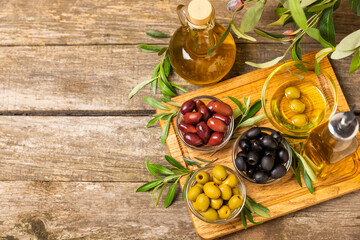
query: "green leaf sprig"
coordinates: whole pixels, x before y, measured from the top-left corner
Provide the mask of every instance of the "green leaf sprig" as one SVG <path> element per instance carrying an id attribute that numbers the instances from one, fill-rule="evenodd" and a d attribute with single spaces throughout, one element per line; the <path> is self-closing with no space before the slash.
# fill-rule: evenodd
<path id="1" fill-rule="evenodd" d="M 253 219 L 253 215 L 251 214 L 255 213 L 265 218 L 270 218 L 269 213 L 268 215 L 269 209 L 262 205 L 256 202 L 254 199 L 247 195 L 247 197 L 245 200 L 245 205 L 241 213 L 241 220 L 243 225 L 246 230 L 247 226 L 247 220 L 252 223 L 257 225 L 262 223 L 259 222 L 255 222 Z"/>
<path id="2" fill-rule="evenodd" d="M 136 189 L 136 192 L 142 192 L 151 191 L 151 199 L 154 199 L 154 194 L 158 191 L 156 202 L 156 206 L 158 205 L 162 194 L 167 184 L 172 183 L 166 195 L 164 202 L 164 207 L 167 208 L 173 203 L 177 185 L 181 177 L 186 176 L 186 180 L 182 192 L 182 200 L 186 200 L 186 191 L 187 187 L 190 177 L 194 172 L 187 169 L 182 165 L 175 159 L 169 155 L 165 155 L 166 161 L 173 166 L 171 169 L 159 164 L 149 164 L 149 158 L 147 158 L 146 163 L 146 168 L 156 179 L 148 182 Z M 270 217 L 268 213 L 269 209 L 262 205 L 256 202 L 254 199 L 247 195 L 247 198 L 243 200 L 245 200 L 245 205 L 241 213 L 241 217 L 242 223 L 245 229 L 247 228 L 247 220 L 254 224 L 261 224 L 253 220 L 253 214 L 255 213 L 263 217 L 268 218 Z M 208 160 L 200 158 L 194 158 L 198 161 L 186 158 L 183 158 L 185 162 L 189 165 L 194 166 L 201 168 L 211 163 L 214 163 L 217 159 L 212 160 Z M 162 175 L 161 177 L 158 175 Z"/>
<path id="3" fill-rule="evenodd" d="M 169 82 L 168 78 L 171 71 L 171 66 L 169 57 L 168 52 L 168 47 L 163 47 L 145 44 L 140 44 L 139 47 L 140 50 L 147 53 L 158 53 L 159 56 L 163 55 L 164 56 L 160 62 L 155 66 L 151 79 L 142 82 L 133 88 L 129 94 L 128 98 L 130 99 L 136 94 L 143 88 L 150 83 L 152 91 L 155 95 L 158 87 L 164 97 L 169 98 L 173 97 L 177 95 L 175 88 L 180 90 L 184 92 L 188 92 L 186 89 L 176 84 Z M 166 38 L 170 37 L 170 35 L 157 31 L 151 30 L 146 32 L 146 34 L 152 37 L 157 38 Z"/>
<path id="4" fill-rule="evenodd" d="M 293 143 L 292 141 L 288 140 L 291 148 L 293 159 L 291 168 L 300 187 L 302 187 L 302 183 L 301 179 L 301 175 L 302 177 L 306 186 L 312 195 L 314 191 L 313 182 L 316 182 L 316 176 L 309 164 L 313 164 L 312 163 L 310 159 L 305 159 L 308 157 L 302 155 L 297 151 L 295 146 L 298 144 L 300 145 L 300 152 L 303 145 L 303 143 Z"/>
<path id="5" fill-rule="evenodd" d="M 146 126 L 147 128 L 151 126 L 160 120 L 166 120 L 166 122 L 163 129 L 162 128 L 161 137 L 161 141 L 163 145 L 165 145 L 171 121 L 172 118 L 177 116 L 181 106 L 182 105 L 178 103 L 173 101 L 169 98 L 165 97 L 161 97 L 160 99 L 170 105 L 174 106 L 174 108 L 170 109 L 166 106 L 155 99 L 150 97 L 145 96 L 144 99 L 149 105 L 155 108 L 165 110 L 169 112 L 156 113 L 158 114 L 153 114 L 153 118 L 148 122 Z"/>
<path id="6" fill-rule="evenodd" d="M 360 29 L 348 35 L 336 46 L 333 14 L 339 7 L 341 0 L 277 0 L 279 3 L 275 11 L 275 15 L 280 19 L 268 25 L 282 25 L 293 24 L 293 30 L 288 30 L 282 34 L 271 33 L 256 27 L 261 17 L 264 8 L 267 0 L 248 0 L 238 7 L 234 12 L 227 28 L 217 45 L 212 48 L 207 55 L 211 55 L 227 36 L 231 28 L 238 38 L 243 38 L 255 42 L 255 38 L 244 33 L 254 30 L 255 33 L 263 37 L 276 41 L 287 42 L 291 43 L 283 55 L 264 63 L 257 63 L 246 61 L 245 63 L 251 66 L 259 68 L 265 68 L 270 67 L 278 63 L 285 58 L 286 54 L 291 50 L 291 56 L 294 61 L 302 59 L 302 54 L 300 48 L 300 43 L 306 34 L 320 43 L 324 48 L 319 51 L 315 57 L 315 72 L 318 73 L 319 69 L 319 62 L 326 56 L 333 52 L 331 59 L 341 59 L 353 54 L 353 58 L 351 64 L 349 74 L 351 74 L 360 68 Z M 255 3 L 244 13 L 239 29 L 234 23 L 234 16 L 248 3 Z M 350 9 L 360 17 L 360 0 L 349 0 Z M 305 68 L 299 65 L 300 70 Z"/>

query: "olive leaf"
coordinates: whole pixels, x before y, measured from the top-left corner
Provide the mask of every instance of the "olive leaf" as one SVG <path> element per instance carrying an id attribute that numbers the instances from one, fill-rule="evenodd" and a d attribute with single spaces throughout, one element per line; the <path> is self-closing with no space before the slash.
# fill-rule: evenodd
<path id="1" fill-rule="evenodd" d="M 307 19 L 304 12 L 299 0 L 289 0 L 289 5 L 292 16 L 292 17 L 298 26 L 305 30 L 307 29 Z"/>
<path id="2" fill-rule="evenodd" d="M 165 145 L 168 134 L 169 128 L 171 122 L 171 118 L 173 117 L 170 117 L 166 122 L 162 130 L 161 135 L 161 141 L 163 145 Z"/>
<path id="3" fill-rule="evenodd" d="M 250 41 L 254 41 L 253 42 L 257 41 L 256 39 L 242 32 L 238 29 L 234 23 L 232 23 L 231 26 L 231 28 L 235 34 L 236 34 L 239 39 L 242 38 L 246 39 Z"/>
<path id="4" fill-rule="evenodd" d="M 305 184 L 307 187 L 310 193 L 313 194 L 314 190 L 313 185 L 311 179 L 306 171 L 304 166 L 302 162 L 302 161 L 299 162 L 300 164 L 301 171 Z"/>
<path id="5" fill-rule="evenodd" d="M 343 51 L 339 50 L 338 49 L 337 47 L 336 50 L 332 53 L 331 58 L 331 59 L 335 59 L 335 60 L 344 58 L 349 56 L 355 52 L 356 50 Z"/>
<path id="6" fill-rule="evenodd" d="M 250 107 L 250 108 L 247 113 L 242 120 L 243 121 L 245 121 L 251 118 L 252 117 L 261 109 L 262 105 L 261 100 L 256 100 Z M 259 117 L 260 121 L 262 118 L 260 119 Z"/>
<path id="7" fill-rule="evenodd" d="M 152 45 L 144 44 L 140 44 L 139 47 L 141 51 L 150 53 L 155 52 L 159 52 L 163 47 L 156 46 Z"/>
<path id="8" fill-rule="evenodd" d="M 320 20 L 320 27 L 319 25 L 320 34 L 323 38 L 334 46 L 336 45 L 335 38 L 335 30 L 333 20 L 333 7 L 332 7 L 325 9 L 323 12 L 323 14 Z"/>
<path id="9" fill-rule="evenodd" d="M 180 176 L 172 185 L 169 189 L 167 194 L 165 198 L 164 205 L 165 208 L 169 207 L 172 203 L 174 198 L 177 185 L 178 182 L 180 178 Z"/>
<path id="10" fill-rule="evenodd" d="M 191 159 L 185 158 L 183 158 L 187 165 L 192 166 L 198 166 L 202 164 L 198 162 Z"/>
<path id="11" fill-rule="evenodd" d="M 244 211 L 241 211 L 241 217 L 242 223 L 244 227 L 245 230 L 247 227 L 247 222 Z"/>
<path id="12" fill-rule="evenodd" d="M 262 120 L 265 116 L 263 113 L 262 115 L 256 116 L 248 119 L 240 123 L 236 126 L 236 128 L 241 127 L 247 127 L 252 126 L 258 122 L 258 121 Z"/>
<path id="13" fill-rule="evenodd" d="M 323 46 L 326 48 L 333 48 L 333 46 L 331 44 L 321 37 L 319 30 L 315 28 L 308 28 L 307 30 L 306 28 L 306 33 L 311 37 L 316 40 Z"/>
<path id="14" fill-rule="evenodd" d="M 152 89 L 154 94 L 156 94 L 157 86 L 159 71 L 161 62 L 159 63 L 155 66 L 155 67 L 153 71 L 152 78 L 156 78 L 156 80 L 151 82 L 151 89 Z"/>
<path id="15" fill-rule="evenodd" d="M 167 161 L 168 162 L 175 167 L 179 169 L 188 170 L 183 166 L 176 160 L 172 157 L 168 155 L 165 155 L 165 158 Z"/>
<path id="16" fill-rule="evenodd" d="M 353 57 L 350 68 L 349 74 L 351 74 L 357 70 L 360 66 L 360 61 L 359 50 L 356 50 L 356 51 Z"/>
<path id="17" fill-rule="evenodd" d="M 318 0 L 302 0 L 301 3 L 301 7 L 304 8 L 316 2 Z"/>
<path id="18" fill-rule="evenodd" d="M 176 84 L 172 83 L 171 82 L 171 86 L 176 88 L 186 93 L 189 91 L 184 88 Z"/>
<path id="19" fill-rule="evenodd" d="M 254 29 L 260 19 L 266 3 L 266 0 L 258 0 L 257 2 L 248 9 L 244 15 L 239 29 L 241 31 L 239 32 L 245 33 L 250 31 Z"/>
<path id="20" fill-rule="evenodd" d="M 231 25 L 230 23 L 229 25 L 226 29 L 222 36 L 220 38 L 217 44 L 212 48 L 208 51 L 207 55 L 209 56 L 221 45 L 228 35 L 230 31 Z"/>
<path id="21" fill-rule="evenodd" d="M 186 179 L 185 183 L 183 187 L 182 196 L 182 200 L 186 200 L 186 191 L 189 180 L 190 179 L 190 175 L 188 175 Z"/>
<path id="22" fill-rule="evenodd" d="M 157 38 L 169 38 L 170 36 L 170 35 L 159 31 L 153 30 L 148 30 L 150 31 L 146 31 L 146 34 L 152 37 Z"/>
<path id="23" fill-rule="evenodd" d="M 285 57 L 283 56 L 279 56 L 281 57 L 278 57 L 270 61 L 263 63 L 255 63 L 247 61 L 245 63 L 251 66 L 259 68 L 265 68 L 270 67 L 276 64 Z"/>
<path id="24" fill-rule="evenodd" d="M 263 30 L 259 29 L 254 29 L 254 32 L 261 36 L 265 37 L 269 39 L 277 41 L 281 41 L 285 42 L 287 41 L 291 41 L 291 39 L 285 39 L 283 38 L 287 36 L 286 35 L 280 34 L 275 34 L 269 33 Z"/>
<path id="25" fill-rule="evenodd" d="M 156 207 L 158 204 L 163 191 L 167 184 L 167 182 L 165 182 L 161 188 L 159 192 L 156 200 L 156 205 L 155 203 Z"/>
<path id="26" fill-rule="evenodd" d="M 144 192 L 149 190 L 155 187 L 164 181 L 161 179 L 157 179 L 159 180 L 155 180 L 148 182 L 141 186 L 137 189 L 136 188 L 136 192 Z"/>
<path id="27" fill-rule="evenodd" d="M 271 217 L 269 215 L 269 214 L 264 211 L 256 206 L 256 205 L 253 206 L 255 213 L 256 213 L 261 216 L 267 218 Z"/>
<path id="28" fill-rule="evenodd" d="M 157 122 L 161 117 L 155 117 L 153 118 L 147 123 L 146 128 L 148 128 Z"/>
<path id="29" fill-rule="evenodd" d="M 317 62 L 320 62 L 322 59 L 335 50 L 335 48 L 325 48 L 316 53 L 315 58 Z"/>
<path id="30" fill-rule="evenodd" d="M 164 105 L 153 98 L 145 96 L 144 99 L 148 104 L 155 108 L 161 109 L 164 110 L 170 110 L 169 108 Z"/>
<path id="31" fill-rule="evenodd" d="M 278 20 L 272 23 L 268 24 L 269 26 L 274 25 L 284 25 L 291 17 L 291 15 L 289 14 L 283 14 Z"/>
<path id="32" fill-rule="evenodd" d="M 160 183 L 162 184 L 157 185 L 153 190 L 151 194 L 151 199 L 153 200 L 155 194 L 159 187 L 160 189 L 161 185 L 162 187 L 164 183 Z"/>
<path id="33" fill-rule="evenodd" d="M 160 56 L 164 54 L 168 49 L 168 47 L 162 47 L 158 52 L 158 56 Z"/>
<path id="34" fill-rule="evenodd" d="M 340 41 L 340 43 L 336 46 L 336 50 L 334 53 L 337 51 L 353 51 L 358 48 L 360 47 L 360 29 L 350 34 Z"/>
<path id="35" fill-rule="evenodd" d="M 308 8 L 307 7 L 307 11 L 311 13 L 312 12 L 318 12 L 331 7 L 334 6 L 337 1 L 334 1 L 326 4 L 322 4 L 322 2 L 321 2 L 318 4 L 312 6 Z"/>
<path id="36" fill-rule="evenodd" d="M 130 99 L 141 89 L 145 86 L 149 84 L 150 83 L 154 82 L 157 78 L 157 77 L 150 79 L 142 82 L 139 84 L 134 88 L 132 90 L 129 94 L 128 98 Z"/>

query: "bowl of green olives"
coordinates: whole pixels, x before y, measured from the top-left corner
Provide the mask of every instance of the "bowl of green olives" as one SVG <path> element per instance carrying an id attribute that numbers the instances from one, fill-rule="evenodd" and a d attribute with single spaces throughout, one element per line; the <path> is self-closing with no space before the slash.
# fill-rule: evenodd
<path id="1" fill-rule="evenodd" d="M 246 194 L 245 186 L 236 172 L 229 168 L 221 165 L 217 165 L 215 166 L 207 166 L 196 171 L 191 177 L 186 188 L 186 202 L 191 212 L 198 218 L 205 222 L 215 224 L 222 224 L 230 221 L 239 215 L 245 204 Z"/>
<path id="2" fill-rule="evenodd" d="M 217 98 L 210 96 L 198 96 L 184 102 L 181 107 L 176 119 L 176 131 L 181 141 L 188 147 L 198 151 L 204 151 L 206 152 L 218 150 L 225 146 L 231 138 L 234 127 L 233 111 L 231 107 Z"/>
<path id="3" fill-rule="evenodd" d="M 292 159 L 292 154 L 291 149 L 288 143 L 281 133 L 270 128 L 262 127 L 253 127 L 240 135 L 234 143 L 232 155 L 233 163 L 236 170 L 243 179 L 252 183 L 261 184 L 270 184 L 278 181 L 290 170 Z"/>
<path id="4" fill-rule="evenodd" d="M 293 137 L 307 137 L 312 130 L 319 125 L 329 120 L 331 116 L 335 113 L 338 104 L 337 87 L 331 75 L 319 66 L 318 70 L 313 63 L 298 61 L 291 61 L 277 67 L 268 77 L 265 82 L 263 87 L 261 99 L 265 115 L 273 126 L 278 130 L 283 133 Z"/>

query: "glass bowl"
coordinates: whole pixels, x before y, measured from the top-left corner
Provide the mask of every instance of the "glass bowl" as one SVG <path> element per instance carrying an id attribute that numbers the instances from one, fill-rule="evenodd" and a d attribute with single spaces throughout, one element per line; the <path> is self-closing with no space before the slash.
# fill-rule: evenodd
<path id="1" fill-rule="evenodd" d="M 282 177 L 277 179 L 269 177 L 268 181 L 264 183 L 259 183 L 255 182 L 255 180 L 248 177 L 245 171 L 240 171 L 237 167 L 235 163 L 235 160 L 237 156 L 237 153 L 241 151 L 240 147 L 239 146 L 239 141 L 244 138 L 245 138 L 245 133 L 247 132 L 244 132 L 237 138 L 233 146 L 232 155 L 233 164 L 236 170 L 240 175 L 242 178 L 249 182 L 261 185 L 267 185 L 278 181 L 286 175 L 286 174 Z M 282 144 L 285 148 L 287 151 L 289 155 L 289 160 L 285 163 L 283 164 L 288 172 L 291 166 L 292 160 L 292 152 L 290 146 L 285 138 L 286 137 L 283 137 Z M 259 127 L 262 132 L 273 133 L 278 132 L 270 128 L 264 127 Z"/>
<path id="2" fill-rule="evenodd" d="M 198 174 L 201 170 L 202 171 L 208 172 L 211 177 L 212 170 L 216 165 L 214 166 L 209 166 L 198 169 L 191 177 L 186 188 L 186 200 L 188 207 L 190 210 L 196 217 L 205 222 L 213 224 L 219 224 L 226 223 L 232 220 L 239 215 L 245 204 L 246 195 L 246 191 L 245 186 L 243 182 L 235 171 L 225 166 L 223 166 L 229 174 L 231 174 L 235 175 L 238 181 L 238 183 L 237 187 L 240 193 L 243 198 L 243 202 L 241 206 L 237 209 L 233 211 L 229 217 L 225 219 L 218 219 L 215 221 L 210 221 L 204 218 L 201 213 L 195 210 L 192 204 L 192 201 L 188 199 L 188 198 L 187 194 L 191 187 L 192 187 L 197 184 L 196 178 L 197 172 Z"/>
<path id="3" fill-rule="evenodd" d="M 273 126 L 283 133 L 293 137 L 307 137 L 311 130 L 320 124 L 329 120 L 331 116 L 335 113 L 338 103 L 337 89 L 334 81 L 330 75 L 323 69 L 319 67 L 319 74 L 315 74 L 315 67 L 313 63 L 298 61 L 291 61 L 276 68 L 268 77 L 263 87 L 261 99 L 263 108 L 266 116 Z M 291 123 L 293 117 L 299 113 L 293 112 L 290 108 L 289 101 L 285 96 L 285 89 L 290 86 L 294 86 L 298 88 L 301 93 L 299 100 L 303 102 L 306 107 L 304 112 L 309 122 L 304 126 L 296 126 Z"/>
<path id="4" fill-rule="evenodd" d="M 176 130 L 179 137 L 184 144 L 188 147 L 195 150 L 199 151 L 208 152 L 218 150 L 225 146 L 229 141 L 231 138 L 233 132 L 234 126 L 234 121 L 233 116 L 229 117 L 231 121 L 227 128 L 227 130 L 224 135 L 223 141 L 221 144 L 214 146 L 209 145 L 193 146 L 185 142 L 182 131 L 178 128 L 179 123 L 183 120 L 183 115 L 179 110 L 179 112 L 176 119 Z M 191 99 L 195 100 L 199 100 L 203 101 L 206 105 L 211 101 L 216 101 L 223 102 L 219 99 L 211 96 L 207 96 L 206 95 L 202 96 L 199 96 Z"/>

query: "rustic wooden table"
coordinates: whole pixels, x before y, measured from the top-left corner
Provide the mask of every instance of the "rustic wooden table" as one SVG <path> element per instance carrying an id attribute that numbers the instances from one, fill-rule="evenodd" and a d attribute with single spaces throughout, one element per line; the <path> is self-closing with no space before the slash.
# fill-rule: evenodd
<path id="1" fill-rule="evenodd" d="M 153 54 L 139 52 L 137 44 L 143 43 L 166 45 L 168 40 L 149 38 L 144 32 L 152 29 L 172 33 L 179 25 L 175 11 L 177 5 L 187 1 L 157 0 L 92 0 L 28 0 L 3 0 L 0 4 L 0 105 L 0 239 L 197 239 L 185 204 L 178 193 L 174 204 L 166 210 L 161 206 L 155 207 L 149 193 L 135 193 L 135 188 L 152 179 L 144 164 L 147 156 L 153 162 L 167 165 L 163 157 L 168 152 L 160 142 L 160 130 L 158 124 L 146 130 L 145 126 L 154 110 L 143 102 L 142 97 L 152 95 L 148 87 L 131 100 L 127 100 L 128 93 L 136 84 L 149 78 L 155 63 L 160 58 Z M 356 239 L 360 236 L 360 191 L 347 195 L 283 217 L 229 236 L 224 239 Z M 238 53 L 236 63 L 226 79 L 255 70 L 244 64 L 245 60 L 261 62 L 279 56 L 287 46 L 258 37 L 257 44 L 237 40 Z M 351 58 L 331 62 L 349 104 L 360 103 L 360 71 L 348 76 Z M 340 9 L 336 11 L 334 20 L 337 33 L 337 42 L 360 26 L 360 18 L 350 11 L 347 1 L 343 1 Z M 227 25 L 230 15 L 226 10 L 226 0 L 213 1 L 219 22 Z M 273 12 L 276 2 L 270 0 L 261 20 L 262 28 L 275 19 Z M 320 49 L 320 45 L 307 38 L 301 46 L 304 53 Z M 170 80 L 190 90 L 199 88 L 190 85 L 173 73 Z M 282 29 L 272 27 L 266 29 Z"/>

